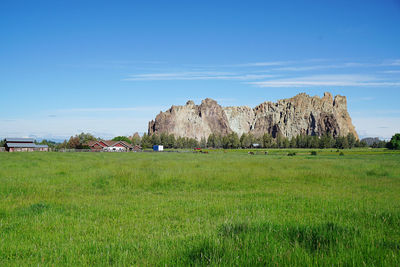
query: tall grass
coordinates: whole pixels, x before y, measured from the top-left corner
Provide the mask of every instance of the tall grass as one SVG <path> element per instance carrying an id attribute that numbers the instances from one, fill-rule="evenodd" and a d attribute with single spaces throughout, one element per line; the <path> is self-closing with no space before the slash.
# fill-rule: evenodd
<path id="1" fill-rule="evenodd" d="M 382 150 L 347 150 L 342 157 L 336 151 L 324 150 L 313 156 L 308 151 L 296 150 L 296 156 L 287 157 L 288 151 L 275 150 L 265 155 L 248 155 L 246 150 L 227 153 L 212 151 L 208 154 L 170 153 L 0 153 L 0 265 L 248 265 L 358 265 L 399 266 L 400 259 L 400 154 L 389 154 Z"/>

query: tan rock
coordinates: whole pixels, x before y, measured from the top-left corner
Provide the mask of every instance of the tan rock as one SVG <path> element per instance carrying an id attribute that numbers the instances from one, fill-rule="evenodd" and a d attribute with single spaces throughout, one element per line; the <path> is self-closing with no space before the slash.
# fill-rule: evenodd
<path id="1" fill-rule="evenodd" d="M 165 112 L 161 112 L 153 121 L 149 122 L 149 134 L 165 132 L 177 136 L 181 136 L 195 138 L 199 140 L 203 137 L 207 138 L 212 133 L 225 135 L 231 132 L 236 132 L 239 136 L 245 133 L 251 133 L 258 137 L 266 133 L 270 133 L 275 138 L 279 133 L 286 137 L 291 138 L 300 134 L 315 135 L 319 136 L 329 132 L 334 136 L 344 136 L 351 132 L 357 139 L 358 137 L 347 110 L 347 101 L 345 96 L 336 95 L 334 99 L 330 93 L 325 93 L 322 98 L 317 96 L 311 97 L 304 93 L 301 93 L 291 98 L 280 100 L 275 103 L 269 102 L 265 102 L 253 108 L 245 106 L 235 107 L 222 107 L 215 101 L 208 98 L 202 101 L 201 105 L 195 105 L 193 101 L 188 101 L 185 106 L 173 106 Z"/>

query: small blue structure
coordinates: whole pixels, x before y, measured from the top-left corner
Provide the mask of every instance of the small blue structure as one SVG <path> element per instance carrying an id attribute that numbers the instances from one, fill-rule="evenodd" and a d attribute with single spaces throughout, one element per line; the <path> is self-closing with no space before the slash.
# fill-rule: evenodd
<path id="1" fill-rule="evenodd" d="M 163 151 L 163 145 L 154 145 L 153 147 L 153 151 L 158 151 L 156 152 Z"/>

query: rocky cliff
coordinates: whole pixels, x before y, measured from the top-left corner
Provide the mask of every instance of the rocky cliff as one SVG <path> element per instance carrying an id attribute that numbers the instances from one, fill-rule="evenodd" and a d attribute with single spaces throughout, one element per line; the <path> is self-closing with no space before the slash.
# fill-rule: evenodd
<path id="1" fill-rule="evenodd" d="M 208 98 L 202 101 L 201 105 L 195 105 L 193 101 L 188 101 L 185 106 L 173 106 L 165 112 L 161 112 L 149 123 L 148 134 L 165 132 L 179 136 L 195 138 L 199 140 L 203 137 L 207 138 L 212 133 L 225 135 L 231 132 L 236 132 L 239 136 L 245 133 L 251 133 L 256 136 L 259 136 L 269 132 L 274 138 L 279 134 L 289 138 L 302 134 L 319 136 L 325 133 L 330 133 L 334 136 L 344 136 L 351 132 L 357 139 L 358 137 L 347 110 L 347 101 L 345 96 L 338 95 L 333 98 L 330 93 L 325 93 L 322 98 L 317 96 L 311 97 L 305 93 L 301 93 L 291 98 L 279 100 L 275 103 L 271 102 L 265 102 L 253 108 L 245 106 L 233 107 L 222 107 L 215 101 Z"/>

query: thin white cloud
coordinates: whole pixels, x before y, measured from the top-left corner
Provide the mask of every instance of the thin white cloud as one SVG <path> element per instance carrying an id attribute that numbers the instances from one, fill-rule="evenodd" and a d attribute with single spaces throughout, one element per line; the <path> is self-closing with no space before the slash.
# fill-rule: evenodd
<path id="1" fill-rule="evenodd" d="M 316 65 L 306 66 L 294 66 L 275 68 L 272 70 L 277 71 L 308 71 L 312 70 L 329 69 L 347 68 L 362 67 L 366 67 L 381 66 L 381 64 L 377 65 L 377 64 L 364 63 L 350 62 L 345 62 L 347 63 L 337 64 Z"/>
<path id="2" fill-rule="evenodd" d="M 388 70 L 384 71 L 381 71 L 381 73 L 392 74 L 400 74 L 400 70 Z"/>
<path id="3" fill-rule="evenodd" d="M 355 80 L 344 79 L 337 79 L 332 76 L 333 79 L 318 80 L 318 81 L 293 78 L 292 72 L 309 72 L 319 70 L 324 70 L 343 69 L 348 68 L 352 72 L 358 69 L 363 69 L 363 72 L 368 72 L 372 74 L 384 73 L 388 74 L 398 73 L 398 70 L 387 70 L 385 71 L 379 70 L 385 67 L 391 67 L 400 65 L 400 59 L 391 59 L 378 62 L 343 62 L 339 63 L 338 60 L 316 59 L 308 59 L 310 60 L 284 61 L 267 61 L 233 64 L 205 66 L 206 65 L 190 66 L 181 65 L 184 70 L 174 72 L 162 70 L 162 69 L 148 73 L 137 73 L 130 75 L 121 81 L 157 81 L 180 80 L 186 81 L 197 80 L 233 80 L 254 82 L 254 85 L 262 87 L 279 87 L 292 86 L 296 87 L 313 86 L 398 86 L 400 81 L 392 81 L 381 79 L 375 79 L 375 81 L 359 79 Z M 261 81 L 260 80 L 279 77 L 280 76 L 288 76 L 288 79 Z M 233 67 L 237 68 L 236 71 L 231 71 Z M 319 63 L 313 66 L 317 62 Z"/>
<path id="4" fill-rule="evenodd" d="M 172 73 L 157 73 L 137 74 L 131 75 L 127 78 L 123 79 L 125 81 L 144 81 L 167 80 L 256 80 L 268 78 L 277 77 L 275 75 L 265 74 L 245 74 L 226 72 L 176 72 Z"/>
<path id="5" fill-rule="evenodd" d="M 381 65 L 390 66 L 400 66 L 400 59 L 394 59 L 386 61 Z"/>
<path id="6" fill-rule="evenodd" d="M 111 108 L 106 107 L 90 108 L 79 108 L 63 109 L 55 110 L 58 112 L 65 113 L 84 112 L 115 112 L 134 111 L 141 111 L 139 112 L 146 111 L 155 111 L 160 110 L 166 108 L 163 106 L 150 106 L 146 107 L 131 107 Z"/>
<path id="7" fill-rule="evenodd" d="M 389 81 L 382 81 L 373 76 L 363 75 L 316 75 L 314 76 L 310 76 L 293 78 L 283 79 L 279 79 L 264 81 L 250 82 L 248 83 L 258 87 L 302 87 L 325 86 L 354 86 L 361 87 L 370 86 L 395 87 L 400 86 L 400 82 L 396 81 L 395 82 Z"/>
<path id="8" fill-rule="evenodd" d="M 228 67 L 259 67 L 272 66 L 276 66 L 285 65 L 295 62 L 293 61 L 273 61 L 269 62 L 254 62 L 237 64 L 223 65 L 221 66 Z"/>
<path id="9" fill-rule="evenodd" d="M 352 112 L 353 114 L 360 115 L 376 115 L 388 117 L 392 117 L 396 115 L 400 115 L 400 109 L 380 109 L 378 110 L 360 110 Z"/>
<path id="10" fill-rule="evenodd" d="M 360 100 L 365 101 L 371 101 L 376 99 L 373 97 L 361 97 Z"/>

